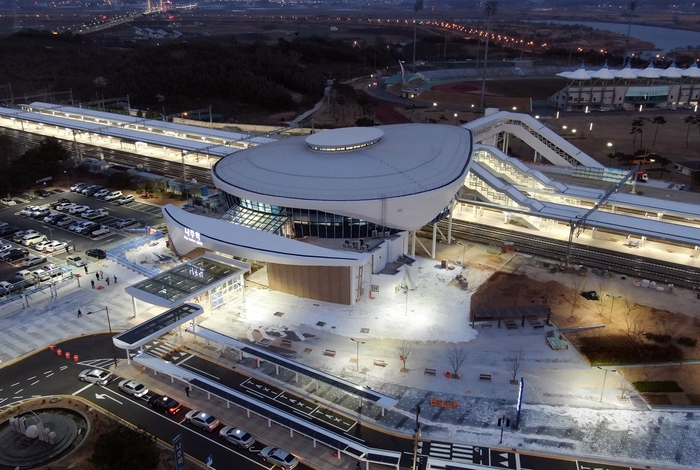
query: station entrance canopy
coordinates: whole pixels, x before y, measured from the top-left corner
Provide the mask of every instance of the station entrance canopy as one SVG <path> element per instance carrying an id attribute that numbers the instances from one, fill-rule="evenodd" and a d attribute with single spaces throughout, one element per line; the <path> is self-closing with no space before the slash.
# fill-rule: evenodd
<path id="1" fill-rule="evenodd" d="M 114 337 L 113 342 L 115 346 L 121 349 L 134 350 L 161 336 L 185 323 L 192 321 L 204 311 L 200 305 L 186 303 L 167 311 L 128 330 Z"/>
<path id="2" fill-rule="evenodd" d="M 190 299 L 204 294 L 222 285 L 231 283 L 237 291 L 243 284 L 243 275 L 250 270 L 250 265 L 245 263 L 211 253 L 207 253 L 201 257 L 180 265 L 126 288 L 125 292 L 135 298 L 153 305 L 168 308 L 172 308 L 181 305 Z"/>

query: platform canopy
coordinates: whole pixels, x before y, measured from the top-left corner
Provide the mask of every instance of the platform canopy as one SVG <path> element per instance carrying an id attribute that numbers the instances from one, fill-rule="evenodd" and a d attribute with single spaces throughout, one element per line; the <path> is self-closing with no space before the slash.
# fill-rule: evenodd
<path id="1" fill-rule="evenodd" d="M 134 350 L 161 336 L 179 326 L 191 321 L 195 318 L 203 313 L 203 309 L 200 305 L 186 303 L 169 310 L 126 331 L 114 337 L 113 340 L 114 345 L 122 349 Z"/>
<path id="2" fill-rule="evenodd" d="M 230 279 L 241 276 L 250 269 L 250 265 L 230 258 L 208 253 L 203 256 L 177 266 L 126 288 L 125 292 L 135 298 L 151 304 L 167 308 L 172 308 L 206 292 Z"/>

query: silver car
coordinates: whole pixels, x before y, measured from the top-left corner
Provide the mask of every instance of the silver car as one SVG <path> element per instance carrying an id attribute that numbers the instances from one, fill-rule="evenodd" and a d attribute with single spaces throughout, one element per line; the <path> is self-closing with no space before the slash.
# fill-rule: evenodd
<path id="1" fill-rule="evenodd" d="M 298 458 L 282 448 L 272 446 L 268 446 L 263 449 L 260 454 L 263 460 L 286 470 L 290 470 L 296 467 L 299 463 Z"/>
<path id="2" fill-rule="evenodd" d="M 140 398 L 147 394 L 149 390 L 145 385 L 141 383 L 134 380 L 123 380 L 118 384 L 118 388 L 123 392 L 127 394 L 135 397 Z"/>
<path id="3" fill-rule="evenodd" d="M 255 438 L 251 434 L 244 430 L 233 426 L 227 426 L 222 429 L 219 434 L 221 438 L 241 448 L 247 449 L 251 447 L 255 442 Z"/>
<path id="4" fill-rule="evenodd" d="M 191 410 L 186 414 L 186 418 L 187 422 L 209 432 L 213 431 L 220 423 L 220 420 L 214 416 L 208 413 L 202 411 L 196 410 Z"/>
<path id="5" fill-rule="evenodd" d="M 79 378 L 81 381 L 93 383 L 101 385 L 105 385 L 109 382 L 112 377 L 111 373 L 107 371 L 98 369 L 86 369 L 79 374 Z"/>

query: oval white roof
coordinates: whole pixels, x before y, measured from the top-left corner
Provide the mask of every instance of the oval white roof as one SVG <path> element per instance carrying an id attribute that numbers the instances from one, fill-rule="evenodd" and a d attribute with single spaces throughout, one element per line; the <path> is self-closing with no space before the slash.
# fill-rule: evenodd
<path id="1" fill-rule="evenodd" d="M 470 131 L 461 127 L 433 124 L 402 124 L 361 130 L 351 128 L 323 131 L 310 137 L 312 144 L 329 145 L 379 141 L 355 150 L 348 150 L 341 152 L 311 150 L 307 137 L 294 137 L 240 151 L 223 158 L 213 167 L 212 174 L 216 186 L 232 195 L 243 192 L 290 199 L 329 201 L 352 201 L 393 198 L 431 191 L 449 185 L 466 174 L 472 147 Z"/>
<path id="2" fill-rule="evenodd" d="M 382 138 L 384 133 L 379 127 L 357 127 L 353 128 L 348 128 L 328 130 L 314 134 L 309 135 L 305 140 L 311 149 L 319 151 L 343 151 L 356 149 L 373 144 Z"/>

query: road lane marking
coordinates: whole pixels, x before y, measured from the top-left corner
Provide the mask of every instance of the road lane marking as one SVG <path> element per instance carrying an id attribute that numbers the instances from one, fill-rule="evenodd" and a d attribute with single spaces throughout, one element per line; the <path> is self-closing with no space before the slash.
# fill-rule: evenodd
<path id="1" fill-rule="evenodd" d="M 48 370 L 50 371 L 45 371 L 44 374 L 48 374 L 52 373 L 52 370 Z"/>
<path id="2" fill-rule="evenodd" d="M 24 390 L 22 389 L 20 389 L 16 391 L 13 393 L 18 394 Z"/>
<path id="3" fill-rule="evenodd" d="M 40 382 L 40 380 L 36 380 L 36 381 L 30 384 L 30 386 L 32 386 Z"/>
<path id="4" fill-rule="evenodd" d="M 13 399 L 21 399 L 24 397 L 22 396 L 17 396 L 13 397 Z"/>
<path id="5" fill-rule="evenodd" d="M 52 373 L 48 375 L 47 374 L 46 378 L 50 377 L 54 375 L 54 373 Z"/>
<path id="6" fill-rule="evenodd" d="M 262 398 L 269 398 L 264 395 L 263 394 L 256 391 L 252 390 L 246 388 L 245 391 L 251 394 L 257 395 L 258 396 Z"/>
<path id="7" fill-rule="evenodd" d="M 72 394 L 74 396 L 80 393 L 85 390 L 94 385 L 95 384 L 89 383 L 83 387 Z"/>
<path id="8" fill-rule="evenodd" d="M 68 368 L 68 366 L 61 366 L 60 369 L 62 371 Z"/>
<path id="9" fill-rule="evenodd" d="M 20 384 L 20 382 L 18 382 L 11 385 L 11 387 L 12 387 L 16 386 Z"/>
<path id="10" fill-rule="evenodd" d="M 35 379 L 36 377 L 37 376 L 33 376 L 27 379 L 28 381 L 31 380 Z"/>

